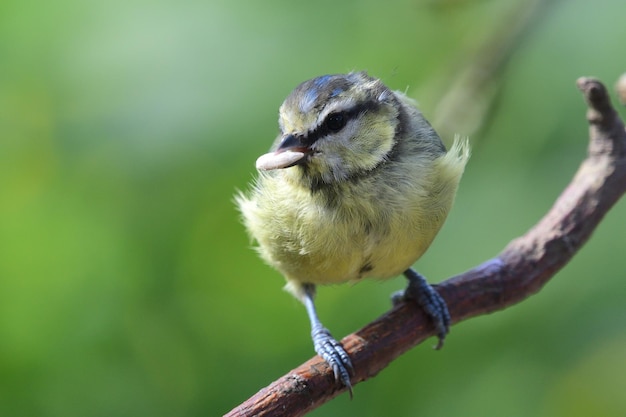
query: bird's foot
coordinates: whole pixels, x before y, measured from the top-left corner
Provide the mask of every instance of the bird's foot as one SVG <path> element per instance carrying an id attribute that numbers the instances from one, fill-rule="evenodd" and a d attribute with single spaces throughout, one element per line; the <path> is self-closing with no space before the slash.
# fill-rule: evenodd
<path id="1" fill-rule="evenodd" d="M 445 338 L 448 333 L 451 319 L 445 300 L 439 294 L 432 286 L 428 284 L 424 277 L 412 269 L 405 271 L 405 276 L 409 279 L 409 284 L 406 290 L 397 292 L 392 295 L 392 301 L 394 305 L 407 299 L 412 299 L 419 305 L 432 320 L 436 330 L 439 341 L 434 349 L 439 349 L 443 347 Z"/>
<path id="2" fill-rule="evenodd" d="M 336 341 L 327 329 L 319 325 L 311 331 L 315 351 L 324 359 L 333 370 L 336 381 L 344 384 L 348 389 L 352 398 L 352 387 L 350 379 L 350 375 L 353 370 L 353 367 L 350 358 L 340 343 Z"/>

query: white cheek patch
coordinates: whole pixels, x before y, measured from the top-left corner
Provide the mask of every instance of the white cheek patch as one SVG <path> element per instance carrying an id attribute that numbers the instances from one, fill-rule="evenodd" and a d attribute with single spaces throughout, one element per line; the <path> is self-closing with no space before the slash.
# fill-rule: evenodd
<path id="1" fill-rule="evenodd" d="M 265 171 L 289 167 L 293 165 L 304 158 L 306 154 L 302 152 L 287 150 L 282 152 L 270 152 L 259 157 L 256 162 L 256 169 Z"/>
<path id="2" fill-rule="evenodd" d="M 341 133 L 341 141 L 347 144 L 356 137 L 359 129 L 359 124 L 357 123 L 358 119 L 353 119 L 348 121 L 348 122 L 344 128 Z"/>

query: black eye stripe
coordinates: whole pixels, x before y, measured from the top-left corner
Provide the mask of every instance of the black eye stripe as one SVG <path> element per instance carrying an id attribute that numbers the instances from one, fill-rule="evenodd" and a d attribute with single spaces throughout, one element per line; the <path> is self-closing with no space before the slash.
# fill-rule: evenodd
<path id="1" fill-rule="evenodd" d="M 352 120 L 357 118 L 363 113 L 377 109 L 380 104 L 372 101 L 360 103 L 351 108 L 343 111 L 332 112 L 313 130 L 301 136 L 301 140 L 309 146 L 316 142 L 319 139 L 329 134 L 337 132 Z M 334 115 L 341 115 L 343 125 L 340 129 L 336 130 L 331 129 L 332 123 L 329 127 L 329 117 Z"/>

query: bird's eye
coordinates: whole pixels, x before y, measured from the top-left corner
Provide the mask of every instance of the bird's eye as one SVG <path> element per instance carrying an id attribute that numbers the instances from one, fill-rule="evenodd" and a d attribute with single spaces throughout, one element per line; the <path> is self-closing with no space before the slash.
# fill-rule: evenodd
<path id="1" fill-rule="evenodd" d="M 341 130 L 345 126 L 347 122 L 345 115 L 341 113 L 334 113 L 329 115 L 326 119 L 325 123 L 328 129 L 333 132 L 337 132 Z"/>

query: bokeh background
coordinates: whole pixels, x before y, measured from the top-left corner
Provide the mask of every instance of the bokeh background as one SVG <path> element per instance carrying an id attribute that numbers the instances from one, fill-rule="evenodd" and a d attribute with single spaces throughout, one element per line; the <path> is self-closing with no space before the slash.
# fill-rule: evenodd
<path id="1" fill-rule="evenodd" d="M 304 307 L 282 290 L 283 278 L 255 257 L 231 198 L 254 177 L 254 160 L 269 147 L 277 132 L 277 110 L 283 98 L 302 80 L 326 73 L 366 70 L 416 99 L 449 144 L 455 132 L 471 136 L 473 152 L 450 219 L 417 269 L 436 282 L 486 261 L 537 221 L 568 182 L 586 152 L 587 132 L 584 103 L 574 84 L 579 76 L 594 75 L 611 87 L 626 67 L 624 0 L 570 1 L 483 0 L 311 1 L 112 0 L 107 2 L 7 0 L 0 3 L 0 415 L 53 417 L 138 416 L 220 416 L 313 354 Z M 540 293 L 512 308 L 455 325 L 443 351 L 434 352 L 430 340 L 407 353 L 373 379 L 357 386 L 353 402 L 344 394 L 310 414 L 317 416 L 623 416 L 626 411 L 626 206 L 623 200 L 610 212 L 587 245 Z M 355 331 L 389 308 L 389 294 L 405 285 L 401 279 L 321 288 L 317 303 L 322 320 L 338 338 Z"/>

